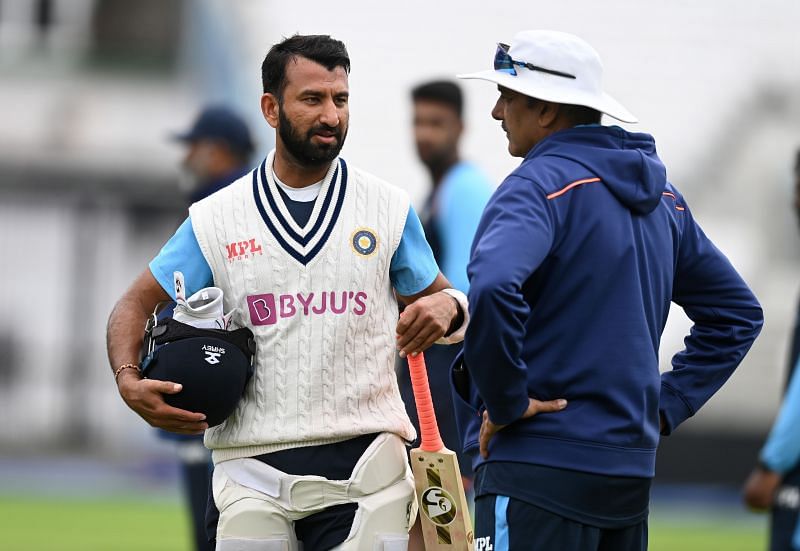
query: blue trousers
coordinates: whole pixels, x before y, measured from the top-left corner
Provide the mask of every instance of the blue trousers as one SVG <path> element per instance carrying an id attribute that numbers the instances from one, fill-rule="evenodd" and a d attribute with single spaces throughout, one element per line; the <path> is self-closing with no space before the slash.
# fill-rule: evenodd
<path id="1" fill-rule="evenodd" d="M 504 496 L 486 495 L 477 498 L 475 502 L 476 516 L 475 539 L 474 551 L 647 551 L 648 529 L 646 520 L 632 526 L 619 529 L 603 529 L 579 523 L 549 512 L 525 502 Z"/>

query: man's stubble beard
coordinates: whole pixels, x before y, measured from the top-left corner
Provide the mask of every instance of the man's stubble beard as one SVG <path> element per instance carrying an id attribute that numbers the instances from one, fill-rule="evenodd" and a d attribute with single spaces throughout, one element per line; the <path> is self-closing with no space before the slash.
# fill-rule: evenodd
<path id="1" fill-rule="evenodd" d="M 310 128 L 304 137 L 300 136 L 298 131 L 285 115 L 284 111 L 280 108 L 278 131 L 282 141 L 287 150 L 301 165 L 309 167 L 318 167 L 328 164 L 337 157 L 343 146 L 347 135 L 347 128 L 342 131 L 341 126 L 333 128 L 323 125 L 317 125 Z M 314 144 L 311 139 L 318 130 L 328 130 L 334 132 L 337 141 L 332 144 Z"/>

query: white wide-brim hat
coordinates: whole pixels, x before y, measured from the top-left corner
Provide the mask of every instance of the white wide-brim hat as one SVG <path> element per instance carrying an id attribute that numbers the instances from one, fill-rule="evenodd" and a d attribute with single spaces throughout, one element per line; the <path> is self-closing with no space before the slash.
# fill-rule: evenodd
<path id="1" fill-rule="evenodd" d="M 507 52 L 513 61 L 521 63 L 513 65 L 517 75 L 495 69 L 466 74 L 459 74 L 457 78 L 486 80 L 528 96 L 550 102 L 586 106 L 597 110 L 623 122 L 634 123 L 639 121 L 634 115 L 602 89 L 603 65 L 597 52 L 587 43 L 578 37 L 567 33 L 545 30 L 529 30 L 516 33 Z M 536 69 L 523 66 L 525 64 L 533 65 Z"/>

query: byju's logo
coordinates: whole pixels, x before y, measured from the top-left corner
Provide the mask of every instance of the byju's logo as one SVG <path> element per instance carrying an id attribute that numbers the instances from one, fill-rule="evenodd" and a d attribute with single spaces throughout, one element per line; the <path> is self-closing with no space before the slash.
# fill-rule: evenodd
<path id="1" fill-rule="evenodd" d="M 261 245 L 256 242 L 255 238 L 252 238 L 246 241 L 240 241 L 231 243 L 226 245 L 227 257 L 227 261 L 232 262 L 238 260 L 251 258 L 257 255 L 263 254 Z"/>
<path id="2" fill-rule="evenodd" d="M 247 301 L 252 325 L 271 325 L 276 323 L 277 319 L 277 314 L 275 306 L 275 299 L 274 294 L 268 294 L 252 295 L 247 297 Z"/>
<path id="3" fill-rule="evenodd" d="M 368 294 L 363 291 L 324 291 L 320 293 L 311 292 L 307 293 L 284 294 L 276 296 L 272 293 L 247 296 L 247 301 L 251 323 L 255 326 L 276 324 L 279 318 L 288 318 L 298 315 L 308 316 L 315 315 L 321 315 L 329 312 L 337 315 L 341 315 L 349 310 L 354 315 L 361 316 L 366 312 Z"/>

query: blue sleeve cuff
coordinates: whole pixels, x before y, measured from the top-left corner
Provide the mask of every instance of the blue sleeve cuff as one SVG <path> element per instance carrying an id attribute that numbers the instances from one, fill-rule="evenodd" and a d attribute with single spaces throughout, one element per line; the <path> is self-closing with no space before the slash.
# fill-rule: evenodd
<path id="1" fill-rule="evenodd" d="M 187 217 L 175 233 L 163 247 L 157 256 L 150 262 L 149 267 L 152 274 L 169 296 L 174 300 L 175 296 L 173 277 L 173 271 L 181 271 L 184 275 L 187 297 L 205 287 L 213 285 L 213 274 L 201 250 L 194 233 L 190 217 Z"/>
<path id="2" fill-rule="evenodd" d="M 162 266 L 157 260 L 158 256 L 149 262 L 149 268 L 152 275 L 170 297 L 173 300 L 175 300 L 175 292 L 172 273 L 168 277 L 162 270 Z"/>
<path id="3" fill-rule="evenodd" d="M 672 387 L 662 381 L 659 404 L 659 412 L 663 416 L 665 423 L 664 430 L 660 433 L 667 436 L 679 425 L 694 414 L 694 412 L 682 397 Z"/>
<path id="4" fill-rule="evenodd" d="M 429 245 L 425 237 L 422 225 L 413 207 L 409 207 L 408 213 L 400 242 L 392 258 L 390 269 L 390 279 L 395 290 L 402 296 L 411 296 L 421 292 L 431 285 L 439 274 L 439 269 Z"/>
<path id="5" fill-rule="evenodd" d="M 486 408 L 489 414 L 490 419 L 494 424 L 507 425 L 513 423 L 521 418 L 530 404 L 530 400 L 526 393 L 522 393 L 517 399 L 495 406 L 486 403 Z"/>

